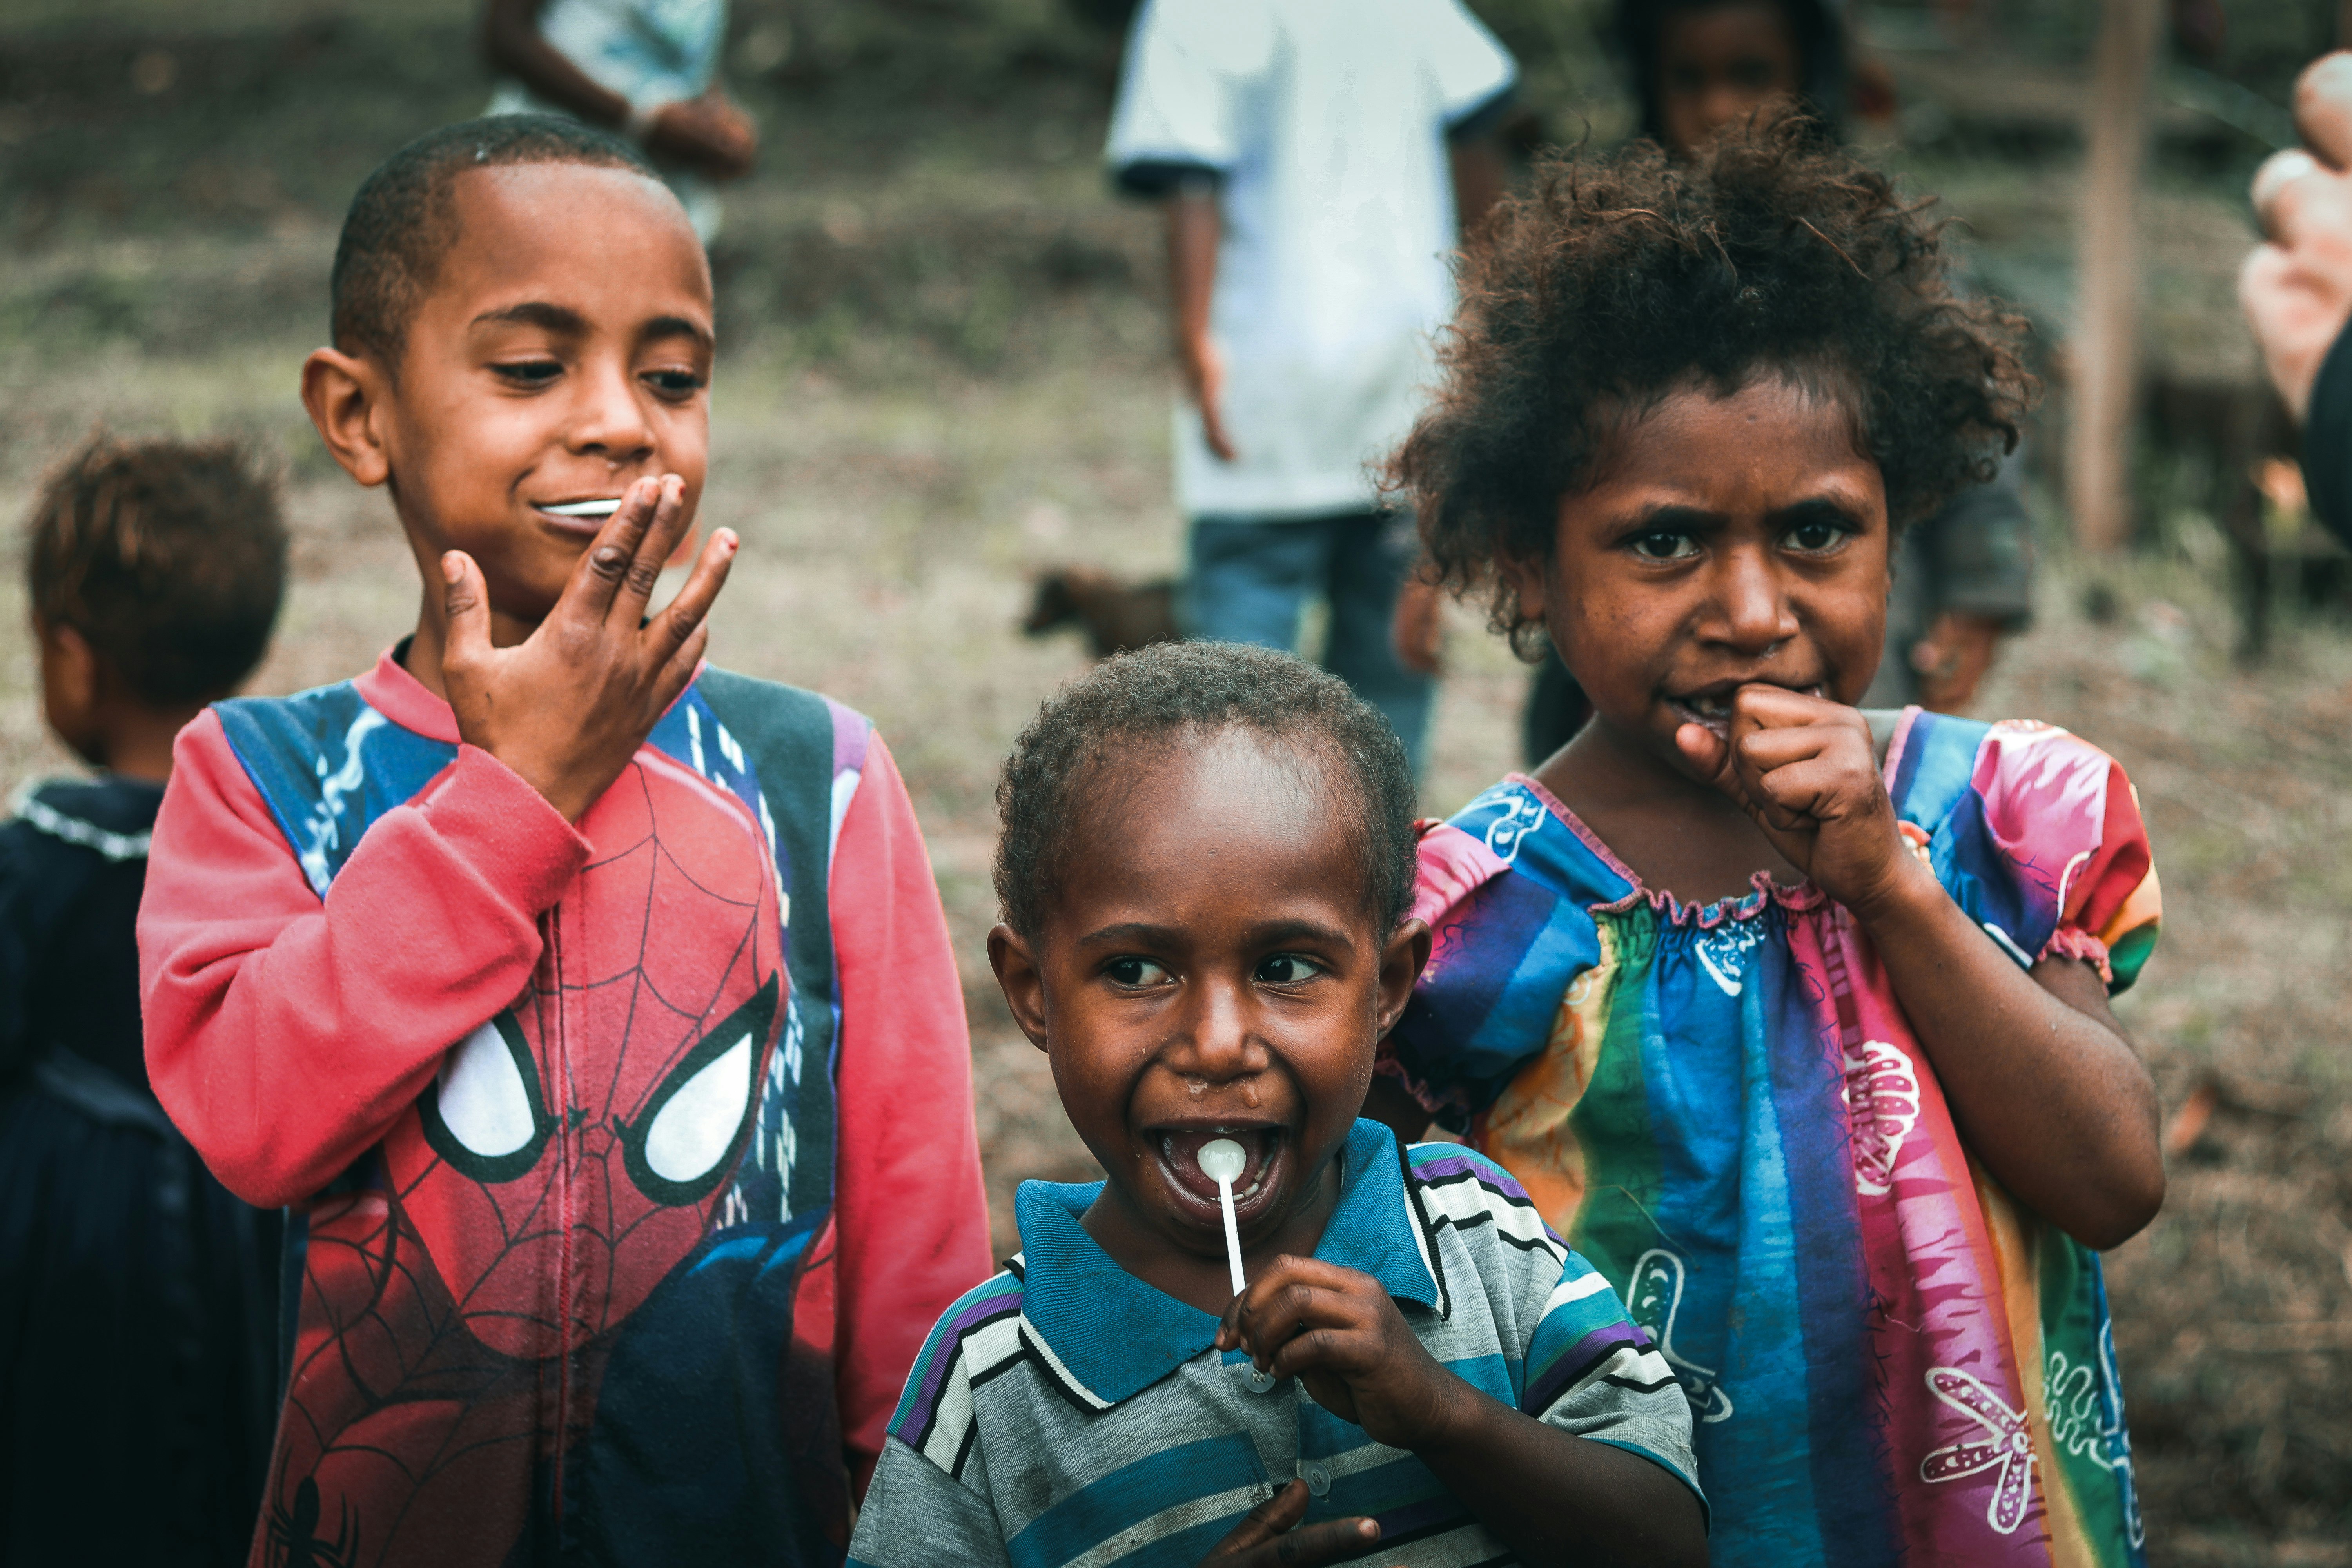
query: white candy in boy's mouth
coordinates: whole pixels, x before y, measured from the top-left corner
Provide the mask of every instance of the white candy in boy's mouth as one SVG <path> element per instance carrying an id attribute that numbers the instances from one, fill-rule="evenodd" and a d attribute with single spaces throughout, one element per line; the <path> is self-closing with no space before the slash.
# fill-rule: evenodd
<path id="1" fill-rule="evenodd" d="M 1199 1163 L 1202 1146 L 1223 1138 L 1239 1145 L 1244 1154 L 1243 1169 L 1231 1182 L 1237 1208 L 1247 1208 L 1253 1200 L 1263 1194 L 1286 1140 L 1283 1127 L 1264 1125 L 1254 1127 L 1209 1126 L 1155 1130 L 1161 1162 L 1173 1184 L 1185 1194 L 1213 1207 L 1219 1204 L 1218 1184 Z"/>
<path id="2" fill-rule="evenodd" d="M 621 503 L 621 498 L 606 498 L 541 506 L 537 510 L 555 516 L 585 518 L 590 517 L 601 518 L 608 517 L 616 511 Z"/>

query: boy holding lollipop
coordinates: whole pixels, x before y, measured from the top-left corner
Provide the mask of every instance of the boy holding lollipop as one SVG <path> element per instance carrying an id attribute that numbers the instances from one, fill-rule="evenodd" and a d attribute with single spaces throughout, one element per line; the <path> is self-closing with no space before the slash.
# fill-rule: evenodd
<path id="1" fill-rule="evenodd" d="M 1397 1020 L 1429 951 L 1429 927 L 1413 914 L 1413 791 L 1402 745 L 1372 707 L 1294 656 L 1237 644 L 1161 645 L 1110 659 L 1053 700 L 1017 742 L 1002 781 L 997 886 L 1006 919 L 990 936 L 991 958 L 1017 1022 L 1050 1058 L 1063 1105 L 1108 1179 L 1087 1187 L 1025 1183 L 1017 1200 L 1023 1253 L 947 1312 L 916 1363 L 852 1544 L 853 1562 L 875 1565 L 1335 1562 L 1695 1563 L 1705 1559 L 1704 1508 L 1691 1478 L 1690 1418 L 1670 1370 L 1599 1275 L 1548 1232 L 1522 1190 L 1498 1166 L 1446 1143 L 1400 1148 L 1385 1126 L 1360 1118 L 1379 1037 Z"/>

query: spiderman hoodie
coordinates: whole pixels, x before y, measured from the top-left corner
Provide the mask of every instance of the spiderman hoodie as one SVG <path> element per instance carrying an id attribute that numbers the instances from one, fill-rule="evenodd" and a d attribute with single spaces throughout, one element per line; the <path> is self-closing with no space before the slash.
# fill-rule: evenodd
<path id="1" fill-rule="evenodd" d="M 990 1270 L 962 1000 L 929 860 L 895 763 L 866 720 L 822 697 L 705 668 L 576 829 L 495 757 L 460 742 L 451 710 L 407 673 L 394 649 L 362 678 L 291 697 L 220 702 L 185 729 L 156 826 L 139 931 L 147 1057 L 155 1093 L 222 1183 L 252 1204 L 289 1207 L 285 1394 L 251 1558 L 267 1566 L 835 1563 L 908 1369 L 933 1321 Z"/>

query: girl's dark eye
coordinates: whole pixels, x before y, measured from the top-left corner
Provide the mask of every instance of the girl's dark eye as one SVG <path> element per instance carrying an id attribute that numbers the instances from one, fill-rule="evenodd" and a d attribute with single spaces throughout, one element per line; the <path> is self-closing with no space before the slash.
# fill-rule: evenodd
<path id="1" fill-rule="evenodd" d="M 1798 550 L 1809 552 L 1821 552 L 1833 549 L 1851 534 L 1852 529 L 1830 519 L 1803 521 L 1791 528 L 1785 536 L 1789 543 Z"/>
<path id="2" fill-rule="evenodd" d="M 498 363 L 492 366 L 494 373 L 502 378 L 518 384 L 528 386 L 543 385 L 562 374 L 562 366 L 553 359 Z"/>
<path id="3" fill-rule="evenodd" d="M 1320 966 L 1299 954 L 1281 953 L 1268 956 L 1258 963 L 1253 978 L 1261 984 L 1286 985 L 1301 984 L 1321 972 Z"/>
<path id="4" fill-rule="evenodd" d="M 1696 553 L 1697 542 L 1690 534 L 1666 531 L 1659 531 L 1639 535 L 1630 541 L 1630 546 L 1635 555 L 1642 559 L 1659 562 L 1682 559 Z"/>
<path id="5" fill-rule="evenodd" d="M 646 378 L 660 395 L 675 400 L 689 399 L 705 385 L 705 379 L 698 374 L 691 371 L 666 370 L 648 373 Z"/>
<path id="6" fill-rule="evenodd" d="M 1133 956 L 1121 956 L 1110 960 L 1104 967 L 1103 973 L 1114 984 L 1124 987 L 1139 988 L 1166 983 L 1170 975 L 1164 966 L 1150 959 Z"/>

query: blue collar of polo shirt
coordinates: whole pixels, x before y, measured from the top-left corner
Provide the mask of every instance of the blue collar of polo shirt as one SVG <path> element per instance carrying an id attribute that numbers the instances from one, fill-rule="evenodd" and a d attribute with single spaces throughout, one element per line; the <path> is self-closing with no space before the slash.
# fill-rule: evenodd
<path id="1" fill-rule="evenodd" d="M 1212 1346 L 1220 1320 L 1174 1299 L 1120 1268 L 1085 1230 L 1079 1218 L 1103 1191 L 1104 1183 L 1067 1184 L 1031 1181 L 1020 1185 L 1015 1214 L 1023 1246 L 1023 1316 L 1066 1373 L 1105 1406 L 1130 1398 Z M 1424 1253 L 1426 1238 L 1405 1188 L 1403 1169 L 1392 1132 L 1381 1122 L 1360 1119 L 1349 1132 L 1340 1155 L 1342 1190 L 1314 1256 L 1372 1276 L 1392 1297 L 1436 1309 L 1441 1289 Z"/>

